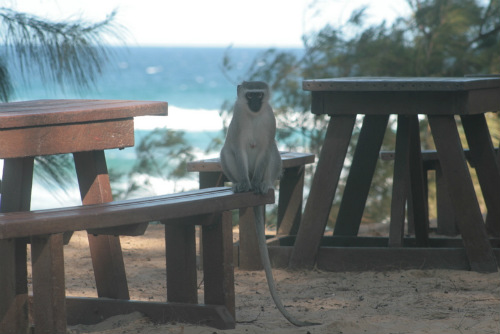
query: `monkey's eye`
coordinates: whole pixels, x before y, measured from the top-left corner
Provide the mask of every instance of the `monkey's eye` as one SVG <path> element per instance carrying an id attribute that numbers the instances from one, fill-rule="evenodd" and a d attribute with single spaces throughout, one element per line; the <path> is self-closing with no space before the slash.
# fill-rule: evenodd
<path id="1" fill-rule="evenodd" d="M 257 99 L 262 100 L 263 96 L 264 98 L 264 93 L 260 92 L 249 92 L 245 94 L 245 96 L 248 100 Z"/>

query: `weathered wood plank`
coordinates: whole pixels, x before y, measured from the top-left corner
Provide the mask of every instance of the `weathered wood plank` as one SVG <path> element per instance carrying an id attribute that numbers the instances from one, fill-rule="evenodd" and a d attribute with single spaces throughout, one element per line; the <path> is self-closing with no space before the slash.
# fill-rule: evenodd
<path id="1" fill-rule="evenodd" d="M 107 149 L 130 147 L 134 145 L 134 121 L 132 117 L 128 119 L 114 120 L 98 122 L 41 126 L 37 127 L 6 129 L 0 129 L 0 158 L 9 158 L 48 155 Z"/>
<path id="2" fill-rule="evenodd" d="M 453 205 L 450 198 L 448 188 L 442 172 L 441 166 L 437 163 L 435 168 L 436 172 L 436 196 L 437 212 L 438 226 L 437 230 L 438 234 L 451 235 L 456 235 L 459 233 L 456 220 L 456 215 L 453 209 Z"/>
<path id="3" fill-rule="evenodd" d="M 366 115 L 359 136 L 343 194 L 334 230 L 334 235 L 357 235 L 374 173 L 379 153 L 388 123 L 389 115 Z"/>
<path id="4" fill-rule="evenodd" d="M 436 146 L 443 173 L 456 214 L 457 220 L 470 264 L 472 270 L 482 272 L 496 272 L 498 266 L 491 247 L 487 239 L 487 233 L 469 172 L 466 163 L 465 158 L 454 118 L 452 115 L 448 116 L 436 116 L 428 115 L 429 122 Z"/>
<path id="5" fill-rule="evenodd" d="M 470 111 L 467 107 L 467 92 L 392 92 L 388 91 L 376 92 L 362 92 L 350 91 L 344 92 L 334 91 L 332 92 L 313 92 L 313 95 L 318 95 L 326 106 L 325 111 L 319 114 L 326 113 L 330 115 L 345 115 L 354 114 L 377 115 L 400 114 L 406 115 L 425 114 L 434 114 L 438 115 L 449 114 L 465 114 L 475 112 L 484 112 L 483 109 Z M 452 105 L 452 110 L 448 112 L 444 111 Z"/>
<path id="6" fill-rule="evenodd" d="M 16 288 L 20 281 L 22 282 L 27 281 L 20 276 L 19 281 L 16 275 L 16 241 L 11 239 L 9 240 L 0 240 L 0 266 L 1 270 L 0 281 L 0 334 L 16 334 L 28 332 L 28 305 L 27 301 L 28 293 L 17 293 Z"/>
<path id="7" fill-rule="evenodd" d="M 349 236 L 326 236 L 322 238 L 320 247 L 377 247 L 381 248 L 388 247 L 388 237 L 371 237 Z M 453 238 L 445 237 L 441 238 L 437 237 L 429 238 L 429 247 L 434 248 L 464 248 L 463 242 L 461 238 Z M 295 238 L 294 236 L 289 236 L 284 238 L 272 238 L 267 241 L 270 242 L 269 247 L 280 246 L 293 246 Z M 415 237 L 404 237 L 402 245 L 404 247 L 409 247 L 414 248 L 418 247 L 417 241 Z M 489 242 L 493 248 L 500 248 L 500 238 L 489 238 Z"/>
<path id="8" fill-rule="evenodd" d="M 33 274 L 32 272 L 33 290 L 33 309 L 35 328 L 35 334 L 66 334 L 66 316 L 65 293 L 64 268 L 63 245 L 63 234 L 53 234 L 53 235 L 33 237 L 31 241 L 32 262 Z"/>
<path id="9" fill-rule="evenodd" d="M 304 186 L 305 168 L 304 166 L 299 166 L 297 167 L 289 168 L 285 169 L 280 181 L 278 207 L 277 235 L 295 235 L 297 234 L 302 216 L 303 190 Z"/>
<path id="10" fill-rule="evenodd" d="M 89 245 L 91 254 L 98 296 L 120 299 L 129 299 L 129 293 L 119 236 L 88 234 Z M 105 158 L 104 151 L 92 151 L 88 152 L 73 153 L 81 197 L 83 205 L 108 203 L 113 200 Z M 90 218 L 99 221 L 101 217 L 95 215 Z M 32 226 L 37 223 L 36 220 L 30 222 Z M 76 229 L 70 228 L 73 232 Z M 72 223 L 67 222 L 68 226 Z M 91 228 L 90 225 L 85 228 Z"/>
<path id="11" fill-rule="evenodd" d="M 500 79 L 498 76 L 494 77 L 447 77 L 443 78 L 437 77 L 348 77 L 328 79 L 323 79 L 307 80 L 303 81 L 303 89 L 310 91 L 373 91 L 377 92 L 390 91 L 404 92 L 405 91 L 436 91 L 440 92 L 447 91 L 464 91 L 496 88 L 500 88 Z"/>
<path id="12" fill-rule="evenodd" d="M 378 78 L 374 77 L 364 78 L 349 77 L 343 78 L 312 80 L 303 80 L 303 89 L 310 91 L 327 106 L 322 110 L 312 110 L 313 113 L 336 115 L 344 114 L 400 114 L 415 115 L 419 114 L 436 115 L 458 115 L 475 114 L 498 110 L 500 103 L 500 96 L 498 92 L 500 85 L 500 77 L 464 78 Z"/>
<path id="13" fill-rule="evenodd" d="M 194 215 L 218 212 L 251 206 L 269 204 L 274 203 L 274 191 L 270 190 L 267 195 L 258 195 L 250 192 L 234 194 L 230 188 L 223 188 L 212 188 L 146 198 L 110 202 L 108 203 L 26 212 L 5 213 L 0 215 L 0 239 L 39 235 L 64 232 L 70 230 L 82 230 L 112 227 L 151 221 L 156 221 Z"/>
<path id="14" fill-rule="evenodd" d="M 4 103 L 0 104 L 0 128 L 4 129 L 9 128 L 13 128 L 75 123 L 94 122 L 102 120 L 106 120 L 128 118 L 147 115 L 167 115 L 167 102 L 141 101 L 111 100 L 79 100 L 75 99 L 69 100 L 59 99 L 57 100 L 45 100 Z"/>
<path id="15" fill-rule="evenodd" d="M 410 187 L 409 182 L 409 165 L 410 125 L 408 116 L 402 115 L 398 115 L 396 138 L 396 145 L 395 149 L 393 183 L 391 203 L 391 209 L 390 224 L 388 244 L 391 247 L 401 247 L 403 242 L 404 232 L 404 226 L 406 207 L 406 203 Z"/>
<path id="16" fill-rule="evenodd" d="M 417 248 L 375 248 L 377 247 L 363 248 L 349 247 L 347 248 L 323 247 L 319 249 L 317 263 L 318 269 L 328 271 L 338 272 L 339 271 L 361 271 L 374 270 L 378 271 L 391 270 L 424 269 L 443 269 L 470 270 L 470 266 L 467 258 L 465 249 L 461 248 L 449 249 Z"/>
<path id="17" fill-rule="evenodd" d="M 421 155 L 420 140 L 420 131 L 418 117 L 417 115 L 412 115 L 409 120 L 410 124 L 409 169 L 410 183 L 409 202 L 410 214 L 409 216 L 412 220 L 418 246 L 424 247 L 428 246 L 429 239 L 428 232 L 429 224 L 426 185 L 423 168 L 423 163 Z"/>
<path id="18" fill-rule="evenodd" d="M 186 218 L 179 218 L 177 222 L 165 225 L 165 236 L 166 270 L 167 302 L 173 302 L 198 304 L 197 283 L 195 227 L 194 223 L 200 219 L 197 217 L 188 217 Z"/>
<path id="19" fill-rule="evenodd" d="M 295 152 L 280 152 L 282 163 L 282 168 L 291 168 L 301 166 L 307 164 L 313 163 L 315 159 L 315 155 L 314 154 Z M 221 172 L 222 168 L 219 157 L 213 158 L 194 161 L 187 163 L 187 170 L 190 172 Z"/>
<path id="20" fill-rule="evenodd" d="M 223 187 L 228 180 L 221 170 L 220 172 L 200 171 L 199 174 L 199 185 L 200 189 L 215 187 Z M 199 250 L 200 254 L 199 259 L 198 268 L 201 269 L 203 268 L 203 244 L 202 231 L 201 226 L 198 230 L 199 238 L 198 236 L 199 244 Z M 219 162 L 219 169 L 220 167 L 220 160 Z"/>
<path id="21" fill-rule="evenodd" d="M 11 334 L 26 333 L 28 330 L 28 308 L 27 299 L 28 293 L 27 270 L 27 249 L 26 251 L 27 240 L 23 239 L 5 240 L 0 241 L 1 254 L 0 259 L 1 276 L 0 293 L 0 333 L 7 333 Z M 5 159 L 2 180 L 2 199 L 1 212 L 26 211 L 30 209 L 34 161 L 32 157 L 27 158 Z"/>
<path id="22" fill-rule="evenodd" d="M 388 248 L 383 245 L 387 245 L 387 238 L 381 238 L 382 240 L 363 243 L 367 246 L 361 247 L 320 247 L 318 251 L 318 260 L 317 265 L 318 269 L 330 272 L 359 271 L 366 271 L 370 270 L 375 271 L 398 270 L 421 269 L 437 269 L 470 270 L 470 266 L 467 258 L 465 249 L 456 244 L 449 248 L 424 248 L 392 247 Z M 293 249 L 293 246 L 270 246 L 269 251 L 271 262 L 274 268 L 286 268 Z M 497 259 L 500 259 L 500 249 L 495 247 L 494 252 Z M 341 238 L 353 238 L 351 237 L 338 237 Z M 413 240 L 413 245 L 415 245 L 415 240 Z M 462 240 L 454 240 L 460 242 Z"/>
<path id="23" fill-rule="evenodd" d="M 235 320 L 235 300 L 234 281 L 233 258 L 232 223 L 231 211 L 226 211 L 222 213 L 214 216 L 215 222 L 210 225 L 204 225 L 202 229 L 203 244 L 204 282 L 204 302 L 208 305 L 224 305 Z"/>
<path id="24" fill-rule="evenodd" d="M 478 115 L 470 115 L 461 117 L 466 136 L 470 149 L 471 159 L 475 168 L 488 212 L 486 224 L 487 229 L 493 236 L 500 236 L 500 199 L 500 174 L 490 134 L 484 114 Z"/>
<path id="25" fill-rule="evenodd" d="M 254 211 L 252 207 L 248 208 L 243 208 L 239 210 L 239 259 L 238 263 L 240 269 L 247 270 L 261 270 L 263 269 L 258 246 Z M 265 223 L 265 214 L 262 218 Z"/>
<path id="26" fill-rule="evenodd" d="M 128 314 L 134 312 L 139 312 L 150 318 L 153 322 L 160 323 L 178 322 L 183 323 L 193 323 L 213 327 L 219 329 L 231 329 L 235 328 L 235 320 L 225 306 L 213 305 L 205 305 L 174 303 L 166 303 L 120 300 L 101 298 L 81 298 L 69 297 L 66 299 L 67 311 L 67 319 L 68 325 L 87 324 L 95 324 L 100 322 L 107 318 L 118 315 Z"/>
<path id="27" fill-rule="evenodd" d="M 434 169 L 434 163 L 439 162 L 439 159 L 436 150 L 421 150 L 423 163 L 427 163 L 433 167 L 428 169 Z M 390 161 L 395 159 L 395 151 L 380 151 L 380 158 L 385 161 Z M 469 149 L 464 149 L 464 154 L 467 161 L 471 164 L 473 164 L 470 151 Z M 496 147 L 498 148 L 494 148 L 495 154 L 498 154 L 500 148 Z"/>
<path id="28" fill-rule="evenodd" d="M 356 118 L 354 114 L 347 116 L 336 116 L 331 118 L 328 127 L 309 195 L 300 225 L 294 250 L 290 260 L 290 268 L 297 268 L 306 267 L 311 268 L 314 264 L 316 253 L 326 226 L 334 197 L 343 167 L 344 160 L 346 155 Z M 324 107 L 320 101 L 315 101 L 313 96 L 313 111 Z"/>

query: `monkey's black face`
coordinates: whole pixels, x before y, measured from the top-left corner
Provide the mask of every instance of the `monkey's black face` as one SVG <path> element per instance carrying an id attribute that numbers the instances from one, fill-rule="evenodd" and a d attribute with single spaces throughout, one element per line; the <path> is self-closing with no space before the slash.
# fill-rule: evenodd
<path id="1" fill-rule="evenodd" d="M 256 112 L 260 111 L 262 104 L 263 96 L 264 98 L 264 93 L 260 92 L 247 92 L 245 95 L 249 107 L 251 111 Z"/>

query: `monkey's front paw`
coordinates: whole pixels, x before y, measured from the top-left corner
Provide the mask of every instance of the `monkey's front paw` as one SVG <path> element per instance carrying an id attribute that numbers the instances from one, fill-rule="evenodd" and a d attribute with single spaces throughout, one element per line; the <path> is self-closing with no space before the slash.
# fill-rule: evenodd
<path id="1" fill-rule="evenodd" d="M 250 183 L 246 181 L 244 182 L 234 183 L 232 188 L 233 190 L 233 192 L 237 193 L 242 192 L 246 192 L 250 190 Z"/>

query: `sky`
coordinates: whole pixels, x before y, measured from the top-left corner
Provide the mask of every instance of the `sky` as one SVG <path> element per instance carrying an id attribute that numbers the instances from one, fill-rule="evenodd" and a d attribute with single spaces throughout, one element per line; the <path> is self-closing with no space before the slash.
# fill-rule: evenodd
<path id="1" fill-rule="evenodd" d="M 405 0 L 254 0 L 248 1 L 232 0 L 58 0 L 3 0 L 4 5 L 16 10 L 35 14 L 42 17 L 57 20 L 72 18 L 79 18 L 90 21 L 103 20 L 113 9 L 118 9 L 117 22 L 126 28 L 125 41 L 128 46 L 174 46 L 253 47 L 302 47 L 302 35 L 321 29 L 327 22 L 337 27 L 348 19 L 352 10 L 364 5 L 368 5 L 368 22 L 375 23 L 385 20 L 391 22 L 397 17 L 409 13 L 409 8 Z"/>

